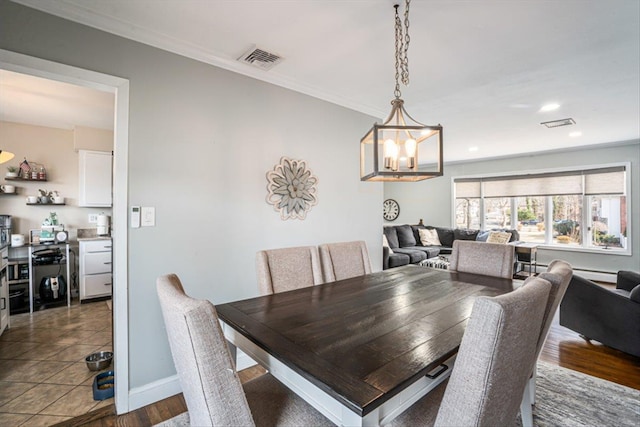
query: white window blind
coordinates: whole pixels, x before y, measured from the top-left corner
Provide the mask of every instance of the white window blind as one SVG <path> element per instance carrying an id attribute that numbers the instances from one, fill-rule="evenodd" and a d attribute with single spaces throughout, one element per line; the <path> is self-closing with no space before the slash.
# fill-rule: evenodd
<path id="1" fill-rule="evenodd" d="M 623 165 L 618 167 L 590 169 L 573 171 L 507 176 L 474 178 L 454 179 L 456 198 L 483 197 L 487 198 L 498 197 L 512 197 L 566 195 L 625 195 L 625 175 L 626 169 Z"/>

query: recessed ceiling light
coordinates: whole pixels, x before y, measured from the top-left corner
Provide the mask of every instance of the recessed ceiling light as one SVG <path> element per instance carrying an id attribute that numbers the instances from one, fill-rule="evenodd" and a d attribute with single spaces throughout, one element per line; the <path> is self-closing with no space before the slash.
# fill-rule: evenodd
<path id="1" fill-rule="evenodd" d="M 573 132 L 569 133 L 569 136 L 572 137 L 578 137 L 582 136 L 582 132 L 578 131 Z"/>
<path id="2" fill-rule="evenodd" d="M 479 150 L 479 147 L 475 146 L 471 146 L 473 147 L 469 147 L 468 151 L 471 152 L 475 152 Z"/>
<path id="3" fill-rule="evenodd" d="M 542 112 L 546 112 L 553 111 L 557 110 L 560 106 L 559 104 L 555 103 L 549 103 L 551 104 L 547 104 L 541 107 L 539 111 Z"/>

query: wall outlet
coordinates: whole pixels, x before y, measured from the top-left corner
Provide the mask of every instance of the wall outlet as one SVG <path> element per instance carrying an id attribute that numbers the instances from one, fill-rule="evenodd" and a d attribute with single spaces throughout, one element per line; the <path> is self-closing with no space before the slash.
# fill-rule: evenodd
<path id="1" fill-rule="evenodd" d="M 98 214 L 90 214 L 89 213 L 88 218 L 89 223 L 97 223 L 98 221 Z"/>

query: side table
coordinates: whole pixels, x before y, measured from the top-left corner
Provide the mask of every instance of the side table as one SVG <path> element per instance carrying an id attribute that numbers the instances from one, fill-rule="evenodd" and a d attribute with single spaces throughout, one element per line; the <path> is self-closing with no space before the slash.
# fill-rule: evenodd
<path id="1" fill-rule="evenodd" d="M 535 275 L 537 266 L 537 252 L 538 244 L 534 243 L 520 243 L 515 245 L 515 253 L 517 258 L 517 262 L 524 265 L 528 265 L 528 276 Z M 525 273 L 523 267 L 523 273 L 527 274 Z"/>

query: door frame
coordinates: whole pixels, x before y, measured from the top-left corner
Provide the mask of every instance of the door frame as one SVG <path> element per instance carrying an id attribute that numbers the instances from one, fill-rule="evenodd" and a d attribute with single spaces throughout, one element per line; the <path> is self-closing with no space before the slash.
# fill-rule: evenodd
<path id="1" fill-rule="evenodd" d="M 50 61 L 6 50 L 0 49 L 0 68 L 6 70 L 64 82 L 113 93 L 115 93 L 113 189 L 113 289 L 113 340 L 115 380 L 115 399 L 116 413 L 120 415 L 129 411 L 129 361 L 128 328 L 128 152 L 129 114 L 129 80 L 118 77 Z"/>

